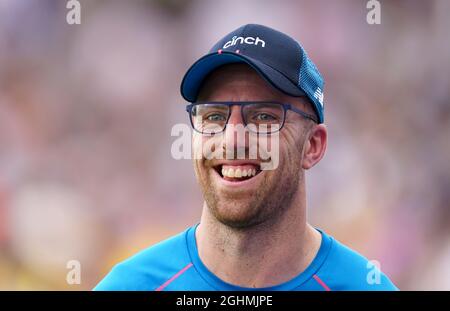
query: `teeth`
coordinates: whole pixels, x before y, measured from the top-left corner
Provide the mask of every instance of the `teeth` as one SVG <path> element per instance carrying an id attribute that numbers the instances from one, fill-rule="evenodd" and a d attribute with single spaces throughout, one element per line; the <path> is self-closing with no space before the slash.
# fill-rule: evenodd
<path id="1" fill-rule="evenodd" d="M 230 168 L 226 169 L 222 167 L 222 175 L 225 177 L 233 178 L 252 177 L 256 175 L 256 169 L 247 169 L 235 168 L 237 169 Z"/>
<path id="2" fill-rule="evenodd" d="M 233 168 L 230 168 L 228 171 L 228 175 L 226 176 L 233 178 L 235 177 L 235 173 Z"/>
<path id="3" fill-rule="evenodd" d="M 238 178 L 242 177 L 242 172 L 240 168 L 236 169 L 234 176 L 234 177 Z"/>

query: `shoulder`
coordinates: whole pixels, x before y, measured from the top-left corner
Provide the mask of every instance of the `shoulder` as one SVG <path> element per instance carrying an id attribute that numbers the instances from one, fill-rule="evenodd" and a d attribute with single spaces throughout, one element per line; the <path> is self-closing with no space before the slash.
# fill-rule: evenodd
<path id="1" fill-rule="evenodd" d="M 398 289 L 392 282 L 380 269 L 379 264 L 375 261 L 369 261 L 367 258 L 336 240 L 332 237 L 323 234 L 323 238 L 329 239 L 331 243 L 329 254 L 323 265 L 317 273 L 320 278 L 326 281 L 328 287 L 332 290 L 374 290 L 389 291 Z"/>
<path id="2" fill-rule="evenodd" d="M 99 291 L 126 290 L 154 290 L 171 276 L 189 263 L 190 259 L 186 243 L 186 234 L 189 228 L 180 233 L 143 250 L 122 262 L 117 264 L 94 289 Z"/>

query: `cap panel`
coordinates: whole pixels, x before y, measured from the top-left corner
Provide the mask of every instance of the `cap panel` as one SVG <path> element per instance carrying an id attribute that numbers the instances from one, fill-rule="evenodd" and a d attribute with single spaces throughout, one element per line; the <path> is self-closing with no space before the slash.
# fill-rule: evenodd
<path id="1" fill-rule="evenodd" d="M 294 84 L 298 84 L 298 71 L 300 67 L 302 59 L 302 51 L 295 40 L 283 33 L 271 28 L 265 26 L 254 24 L 247 24 L 228 34 L 216 43 L 210 51 L 210 53 L 220 50 L 234 52 L 239 51 L 239 53 L 255 58 L 276 69 L 290 79 Z"/>
<path id="2" fill-rule="evenodd" d="M 197 100 L 198 93 L 203 82 L 207 75 L 217 68 L 226 64 L 239 63 L 246 63 L 258 72 L 264 80 L 277 89 L 286 94 L 293 96 L 305 96 L 306 94 L 281 73 L 267 65 L 259 61 L 246 56 L 229 52 L 222 52 L 221 54 L 217 53 L 212 53 L 205 56 L 200 59 L 195 63 L 191 67 L 185 75 L 181 84 L 181 93 L 184 99 L 190 102 L 193 102 Z"/>

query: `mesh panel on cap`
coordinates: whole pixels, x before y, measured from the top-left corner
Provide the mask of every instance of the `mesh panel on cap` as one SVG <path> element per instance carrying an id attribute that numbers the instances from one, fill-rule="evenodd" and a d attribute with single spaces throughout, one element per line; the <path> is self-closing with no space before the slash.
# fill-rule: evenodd
<path id="1" fill-rule="evenodd" d="M 300 68 L 299 79 L 299 87 L 303 89 L 313 103 L 316 113 L 319 118 L 319 123 L 323 123 L 323 100 L 321 105 L 320 101 L 315 97 L 315 93 L 319 87 L 321 92 L 323 92 L 323 79 L 314 63 L 308 57 L 306 52 L 302 47 L 303 54 L 302 63 Z"/>

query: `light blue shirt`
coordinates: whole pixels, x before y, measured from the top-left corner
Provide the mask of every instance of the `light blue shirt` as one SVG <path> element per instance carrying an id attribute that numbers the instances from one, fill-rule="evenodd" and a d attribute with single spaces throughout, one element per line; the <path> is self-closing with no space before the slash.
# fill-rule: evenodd
<path id="1" fill-rule="evenodd" d="M 322 236 L 322 241 L 318 252 L 313 260 L 305 270 L 287 282 L 275 286 L 260 288 L 247 288 L 233 285 L 225 282 L 209 271 L 199 258 L 195 235 L 198 224 L 188 228 L 181 233 L 146 249 L 126 260 L 116 265 L 110 272 L 94 289 L 102 291 L 115 290 L 137 290 L 146 291 L 163 290 L 167 291 L 212 290 L 281 290 L 286 291 L 315 290 L 319 291 L 330 290 L 398 290 L 388 277 L 361 255 L 350 249 L 322 231 L 318 230 Z"/>

